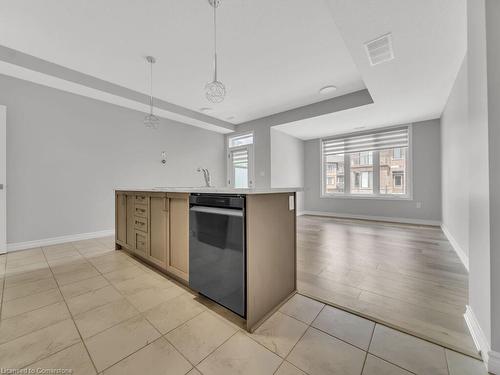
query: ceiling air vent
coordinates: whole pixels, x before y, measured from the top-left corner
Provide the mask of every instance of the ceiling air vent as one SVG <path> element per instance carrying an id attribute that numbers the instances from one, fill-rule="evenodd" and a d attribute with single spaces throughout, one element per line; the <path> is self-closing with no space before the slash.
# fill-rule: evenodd
<path id="1" fill-rule="evenodd" d="M 394 56 L 392 42 L 392 34 L 390 33 L 365 43 L 365 48 L 371 65 L 373 66 L 394 59 Z"/>

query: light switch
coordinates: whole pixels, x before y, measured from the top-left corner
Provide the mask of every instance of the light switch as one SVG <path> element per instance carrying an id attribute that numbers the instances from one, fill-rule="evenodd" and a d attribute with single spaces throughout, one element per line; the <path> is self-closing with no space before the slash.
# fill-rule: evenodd
<path id="1" fill-rule="evenodd" d="M 295 209 L 295 200 L 293 195 L 290 195 L 289 198 L 289 210 L 292 211 Z"/>

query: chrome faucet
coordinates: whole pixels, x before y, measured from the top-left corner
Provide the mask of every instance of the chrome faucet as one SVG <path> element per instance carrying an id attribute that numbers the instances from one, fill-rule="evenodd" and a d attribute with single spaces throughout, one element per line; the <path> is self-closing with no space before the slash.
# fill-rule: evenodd
<path id="1" fill-rule="evenodd" d="M 204 168 L 203 169 L 199 167 L 197 170 L 199 172 L 203 172 L 205 182 L 206 186 L 207 187 L 211 187 L 211 178 L 210 173 L 208 169 Z"/>

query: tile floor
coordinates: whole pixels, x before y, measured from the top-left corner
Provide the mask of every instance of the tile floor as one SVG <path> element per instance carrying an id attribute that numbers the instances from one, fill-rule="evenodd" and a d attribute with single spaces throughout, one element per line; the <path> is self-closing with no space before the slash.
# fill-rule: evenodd
<path id="1" fill-rule="evenodd" d="M 103 238 L 10 253 L 0 256 L 1 295 L 0 328 L 0 368 L 15 368 L 72 369 L 74 374 L 239 374 L 262 375 L 324 374 L 387 375 L 421 374 L 486 375 L 483 363 L 471 358 L 334 308 L 297 294 L 251 335 L 241 329 L 238 321 L 210 302 L 192 294 L 188 290 L 145 266 L 125 253 L 114 250 L 113 238 Z"/>

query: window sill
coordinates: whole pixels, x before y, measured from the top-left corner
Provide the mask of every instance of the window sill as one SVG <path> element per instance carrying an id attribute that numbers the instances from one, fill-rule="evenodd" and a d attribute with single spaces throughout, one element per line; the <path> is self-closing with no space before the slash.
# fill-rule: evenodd
<path id="1" fill-rule="evenodd" d="M 385 195 L 374 195 L 352 194 L 321 194 L 319 198 L 334 199 L 350 199 L 373 200 L 379 200 L 402 201 L 411 201 L 414 199 L 408 195 L 403 196 Z"/>

